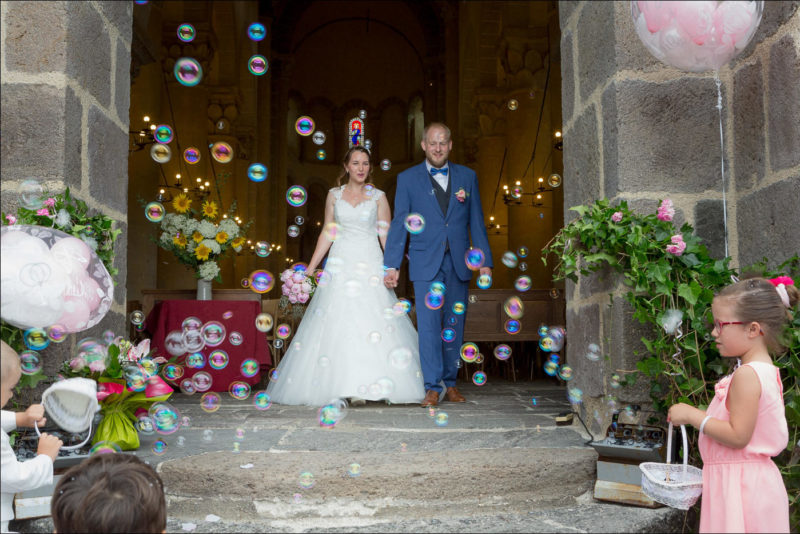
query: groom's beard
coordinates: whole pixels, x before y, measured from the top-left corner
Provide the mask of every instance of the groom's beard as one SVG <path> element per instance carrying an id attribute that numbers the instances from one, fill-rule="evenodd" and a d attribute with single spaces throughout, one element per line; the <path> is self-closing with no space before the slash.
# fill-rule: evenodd
<path id="1" fill-rule="evenodd" d="M 433 167 L 440 168 L 444 166 L 447 162 L 448 161 L 447 156 L 442 157 L 442 158 L 437 161 L 435 161 L 430 157 L 426 155 L 426 159 Z"/>

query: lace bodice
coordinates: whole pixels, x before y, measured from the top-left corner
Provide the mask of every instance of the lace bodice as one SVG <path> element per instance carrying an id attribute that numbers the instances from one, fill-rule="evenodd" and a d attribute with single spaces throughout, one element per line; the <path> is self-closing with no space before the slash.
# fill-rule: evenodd
<path id="1" fill-rule="evenodd" d="M 341 239 L 353 239 L 358 240 L 377 239 L 377 204 L 380 197 L 384 195 L 383 191 L 373 187 L 368 197 L 354 206 L 341 197 L 345 186 L 341 186 L 331 190 L 335 198 L 334 213 L 334 221 L 339 225 L 336 243 Z"/>

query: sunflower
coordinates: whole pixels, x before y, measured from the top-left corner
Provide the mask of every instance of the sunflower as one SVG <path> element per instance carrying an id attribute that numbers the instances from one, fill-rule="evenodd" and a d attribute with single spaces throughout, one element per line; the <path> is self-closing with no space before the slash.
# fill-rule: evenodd
<path id="1" fill-rule="evenodd" d="M 227 233 L 223 231 L 221 231 L 216 234 L 215 240 L 221 245 L 228 241 L 229 237 Z"/>
<path id="2" fill-rule="evenodd" d="M 204 236 L 199 231 L 195 231 L 192 236 L 193 241 L 195 241 L 197 243 L 201 242 L 204 238 Z"/>
<path id="3" fill-rule="evenodd" d="M 195 257 L 199 260 L 204 261 L 208 259 L 209 255 L 212 251 L 210 248 L 203 244 L 200 244 L 195 250 Z"/>
<path id="4" fill-rule="evenodd" d="M 243 237 L 237 237 L 231 242 L 231 246 L 235 248 L 241 247 L 245 242 L 247 240 Z"/>
<path id="5" fill-rule="evenodd" d="M 218 212 L 217 204 L 213 201 L 205 201 L 202 206 L 202 212 L 204 217 L 211 219 L 215 218 Z"/>
<path id="6" fill-rule="evenodd" d="M 187 237 L 183 234 L 181 233 L 176 236 L 173 237 L 173 244 L 174 244 L 182 248 L 186 247 L 187 241 Z"/>
<path id="7" fill-rule="evenodd" d="M 187 212 L 190 208 L 192 200 L 187 197 L 184 193 L 182 193 L 175 198 L 172 203 L 174 209 L 179 213 L 183 213 Z"/>

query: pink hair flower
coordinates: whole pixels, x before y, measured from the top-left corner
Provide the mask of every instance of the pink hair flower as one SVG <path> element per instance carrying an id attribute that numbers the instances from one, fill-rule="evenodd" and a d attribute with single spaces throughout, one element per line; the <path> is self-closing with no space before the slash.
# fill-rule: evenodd
<path id="1" fill-rule="evenodd" d="M 9 214 L 5 216 L 7 220 L 9 225 L 13 225 L 17 222 L 17 218 L 13 215 Z"/>
<path id="2" fill-rule="evenodd" d="M 686 247 L 686 243 L 684 242 L 681 234 L 676 234 L 671 237 L 672 244 L 666 246 L 666 252 L 672 254 L 676 256 L 681 256 L 684 251 Z"/>
<path id="3" fill-rule="evenodd" d="M 36 215 L 43 216 L 48 216 L 50 215 L 49 210 L 47 207 L 44 207 L 37 210 Z"/>
<path id="4" fill-rule="evenodd" d="M 794 283 L 793 279 L 791 277 L 785 276 L 779 276 L 777 277 L 769 280 L 773 285 L 777 287 L 780 284 L 789 285 L 793 285 Z"/>
<path id="5" fill-rule="evenodd" d="M 611 220 L 614 222 L 620 222 L 622 219 L 623 215 L 621 211 L 618 211 L 613 214 L 612 213 Z"/>
<path id="6" fill-rule="evenodd" d="M 44 205 L 50 207 L 54 207 L 55 203 L 55 199 L 51 197 L 44 201 Z"/>
<path id="7" fill-rule="evenodd" d="M 672 201 L 669 199 L 664 199 L 659 207 L 657 211 L 657 218 L 660 220 L 669 222 L 672 221 L 675 214 L 675 210 Z"/>

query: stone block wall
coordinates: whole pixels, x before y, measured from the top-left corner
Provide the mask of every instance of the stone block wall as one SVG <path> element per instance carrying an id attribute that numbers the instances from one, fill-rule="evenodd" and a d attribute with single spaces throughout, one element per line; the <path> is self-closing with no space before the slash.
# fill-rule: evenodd
<path id="1" fill-rule="evenodd" d="M 663 64 L 650 54 L 635 33 L 628 1 L 602 2 L 561 1 L 558 6 L 561 29 L 562 106 L 564 145 L 564 203 L 565 225 L 577 216 L 567 208 L 606 197 L 614 201 L 627 200 L 633 209 L 652 214 L 662 198 L 671 198 L 676 205 L 676 228 L 686 221 L 692 224 L 715 258 L 725 256 L 719 125 L 715 73 L 687 73 Z M 800 251 L 800 207 L 800 2 L 767 2 L 757 33 L 746 49 L 718 72 L 721 79 L 728 236 L 728 252 L 736 269 L 746 267 L 766 256 L 773 267 Z M 644 384 L 616 389 L 609 384 L 610 374 L 633 369 L 643 353 L 643 326 L 633 319 L 618 279 L 611 273 L 601 271 L 567 286 L 567 360 L 576 372 L 572 384 L 584 390 L 583 409 L 593 430 L 604 430 L 610 419 L 608 396 L 616 396 L 618 407 L 649 402 L 648 388 Z M 588 343 L 597 343 L 610 359 L 593 362 L 584 357 Z"/>
<path id="2" fill-rule="evenodd" d="M 0 186 L 3 212 L 13 212 L 17 209 L 19 185 L 26 179 L 38 180 L 48 193 L 57 194 L 69 187 L 73 195 L 86 202 L 92 211 L 101 212 L 115 219 L 122 232 L 116 244 L 114 266 L 118 269 L 112 309 L 100 323 L 91 329 L 72 336 L 64 343 L 43 350 L 46 374 L 53 377 L 78 338 L 97 336 L 107 329 L 126 334 L 127 216 L 127 175 L 132 15 L 133 2 L 100 1 L 88 2 L 54 1 L 2 1 L 0 5 L 0 96 L 0 119 L 3 131 L 0 158 Z M 27 397 L 38 398 L 39 391 L 29 391 Z M 21 404 L 30 401 L 23 396 Z"/>

